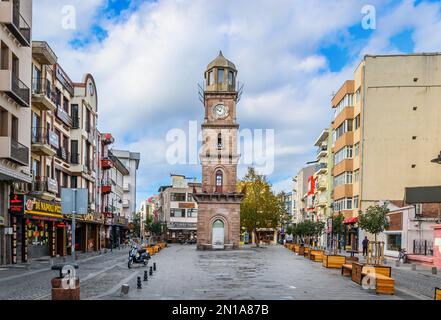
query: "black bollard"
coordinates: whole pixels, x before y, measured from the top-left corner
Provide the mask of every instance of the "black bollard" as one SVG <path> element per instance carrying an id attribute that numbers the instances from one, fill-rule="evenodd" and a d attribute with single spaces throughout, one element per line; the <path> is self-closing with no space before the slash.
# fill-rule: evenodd
<path id="1" fill-rule="evenodd" d="M 156 269 L 156 262 L 154 262 L 153 265 L 153 271 L 156 271 L 157 267 Z"/>
<path id="2" fill-rule="evenodd" d="M 148 272 L 146 271 L 144 271 L 144 281 L 148 281 Z"/>
<path id="3" fill-rule="evenodd" d="M 138 276 L 137 279 L 137 289 L 142 289 L 141 277 Z"/>
<path id="4" fill-rule="evenodd" d="M 149 271 L 149 275 L 152 276 L 153 275 L 153 271 L 152 266 L 150 266 Z"/>

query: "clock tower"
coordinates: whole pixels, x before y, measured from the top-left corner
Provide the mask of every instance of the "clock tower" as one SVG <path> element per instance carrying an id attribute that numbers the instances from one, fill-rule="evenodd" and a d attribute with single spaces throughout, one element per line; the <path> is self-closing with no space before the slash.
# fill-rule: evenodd
<path id="1" fill-rule="evenodd" d="M 202 125 L 202 150 L 200 157 L 202 168 L 202 192 L 193 195 L 198 203 L 197 244 L 198 249 L 224 249 L 229 248 L 234 249 L 239 247 L 240 237 L 240 204 L 243 198 L 242 194 L 237 192 L 237 166 L 240 156 L 237 152 L 237 138 L 239 126 L 236 120 L 236 106 L 239 96 L 236 86 L 237 69 L 233 63 L 225 58 L 221 51 L 217 58 L 210 63 L 205 72 L 205 89 L 203 93 L 204 113 L 204 121 Z"/>

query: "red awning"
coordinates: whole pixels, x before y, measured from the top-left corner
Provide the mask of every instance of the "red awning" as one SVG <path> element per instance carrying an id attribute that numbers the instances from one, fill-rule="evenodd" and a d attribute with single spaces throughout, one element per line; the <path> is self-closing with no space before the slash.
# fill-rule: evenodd
<path id="1" fill-rule="evenodd" d="M 344 224 L 352 224 L 358 222 L 358 217 L 354 217 L 352 218 L 348 218 L 344 220 Z"/>

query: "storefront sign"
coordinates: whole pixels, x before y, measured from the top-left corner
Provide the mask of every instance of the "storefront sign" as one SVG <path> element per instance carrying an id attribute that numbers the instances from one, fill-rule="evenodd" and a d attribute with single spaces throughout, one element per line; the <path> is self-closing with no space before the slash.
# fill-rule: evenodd
<path id="1" fill-rule="evenodd" d="M 104 222 L 104 218 L 102 214 L 98 213 L 88 213 L 84 215 L 76 215 L 76 221 L 85 222 L 99 223 L 103 223 Z M 63 218 L 70 220 L 72 219 L 72 215 L 70 214 L 66 214 L 62 216 L 65 217 Z"/>
<path id="2" fill-rule="evenodd" d="M 62 218 L 61 211 L 61 206 L 59 202 L 50 202 L 42 199 L 27 197 L 21 194 L 12 194 L 10 197 L 10 212 L 15 215 L 27 215 L 37 219 L 45 218 L 51 220 L 56 220 Z"/>
<path id="3" fill-rule="evenodd" d="M 59 137 L 57 133 L 53 131 L 49 131 L 49 141 L 50 145 L 56 149 L 60 148 L 59 147 Z"/>
<path id="4" fill-rule="evenodd" d="M 168 224 L 168 228 L 171 229 L 195 229 L 197 228 L 197 224 L 196 223 L 182 222 L 171 222 Z"/>
<path id="5" fill-rule="evenodd" d="M 25 196 L 21 194 L 11 194 L 10 197 L 10 212 L 13 214 L 19 215 L 23 215 L 24 214 L 24 210 Z"/>
<path id="6" fill-rule="evenodd" d="M 58 193 L 58 184 L 57 180 L 49 178 L 47 178 L 47 183 L 48 191 L 55 193 Z"/>
<path id="7" fill-rule="evenodd" d="M 194 209 L 195 207 L 195 203 L 187 202 L 186 203 L 180 202 L 179 204 L 179 208 L 184 209 Z"/>

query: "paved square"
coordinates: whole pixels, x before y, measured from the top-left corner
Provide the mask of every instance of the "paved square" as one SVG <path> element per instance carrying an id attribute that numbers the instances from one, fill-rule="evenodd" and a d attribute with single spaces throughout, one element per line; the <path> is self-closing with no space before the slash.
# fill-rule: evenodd
<path id="1" fill-rule="evenodd" d="M 310 261 L 297 255 L 281 246 L 273 246 L 258 248 L 244 248 L 234 251 L 197 251 L 195 246 L 183 245 L 172 245 L 153 257 L 149 265 L 156 261 L 158 269 L 147 282 L 142 281 L 143 289 L 136 289 L 136 277 L 129 282 L 130 288 L 129 296 L 121 297 L 117 291 L 102 298 L 109 299 L 245 299 L 327 299 L 341 300 L 354 299 L 393 299 L 410 298 L 398 293 L 394 296 L 378 295 L 371 291 L 365 290 L 347 277 L 342 277 L 339 270 L 324 269 L 320 263 Z M 144 268 L 139 268 L 139 276 L 143 276 Z"/>

